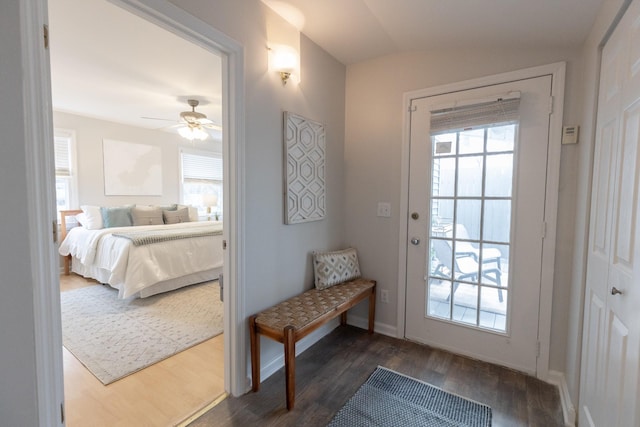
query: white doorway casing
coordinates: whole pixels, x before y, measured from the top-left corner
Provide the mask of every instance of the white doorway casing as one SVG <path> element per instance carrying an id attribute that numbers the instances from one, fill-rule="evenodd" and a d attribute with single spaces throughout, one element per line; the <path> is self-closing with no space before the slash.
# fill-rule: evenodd
<path id="1" fill-rule="evenodd" d="M 545 191 L 545 207 L 544 220 L 546 227 L 542 248 L 542 264 L 540 294 L 540 314 L 538 324 L 539 355 L 536 371 L 537 378 L 548 379 L 551 326 L 556 227 L 558 196 L 561 138 L 564 90 L 565 63 L 557 63 L 542 66 L 421 90 L 405 93 L 403 101 L 404 117 L 401 187 L 399 253 L 399 285 L 398 300 L 398 336 L 404 338 L 406 327 L 405 315 L 407 304 L 407 259 L 409 202 L 410 110 L 411 100 L 504 83 L 547 75 L 551 75 L 553 79 L 552 92 L 552 110 L 549 120 L 549 148 L 547 164 L 547 179 Z"/>
<path id="2" fill-rule="evenodd" d="M 43 27 L 47 22 L 47 0 L 20 0 L 24 80 L 24 115 L 30 119 L 24 121 L 27 168 L 27 197 L 30 203 L 27 213 L 31 232 L 28 237 L 32 258 L 36 361 L 36 385 L 40 426 L 63 426 L 63 396 L 62 345 L 59 298 L 58 283 L 57 252 L 51 236 L 51 224 L 55 223 L 54 188 L 49 177 L 53 176 L 53 146 L 46 141 L 53 141 L 50 75 L 48 51 L 43 48 Z M 228 242 L 224 265 L 225 282 L 235 285 L 224 287 L 224 298 L 226 302 L 224 322 L 225 336 L 225 389 L 235 396 L 246 392 L 246 362 L 243 285 L 242 268 L 244 255 L 243 235 L 244 177 L 242 173 L 244 160 L 243 110 L 244 52 L 240 44 L 165 0 L 112 0 L 115 4 L 207 49 L 222 53 L 223 62 L 223 123 L 226 130 L 223 137 L 224 173 L 224 193 L 228 195 L 223 214 L 226 219 L 223 238 Z"/>

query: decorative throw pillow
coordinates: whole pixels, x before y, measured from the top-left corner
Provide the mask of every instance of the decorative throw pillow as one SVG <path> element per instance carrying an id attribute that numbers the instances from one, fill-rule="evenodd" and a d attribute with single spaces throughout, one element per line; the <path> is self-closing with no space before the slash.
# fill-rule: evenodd
<path id="1" fill-rule="evenodd" d="M 121 227 L 132 226 L 131 211 L 132 208 L 129 206 L 124 207 L 101 207 L 102 219 L 104 228 Z"/>
<path id="2" fill-rule="evenodd" d="M 87 228 L 85 224 L 87 223 L 87 215 L 83 212 L 76 215 L 75 214 L 75 218 L 79 225 L 85 228 Z"/>
<path id="3" fill-rule="evenodd" d="M 325 289 L 334 285 L 353 279 L 361 277 L 356 249 L 354 248 L 349 248 L 344 250 L 329 252 L 314 252 L 313 257 L 315 284 L 316 289 Z"/>
<path id="4" fill-rule="evenodd" d="M 197 222 L 199 219 L 198 209 L 196 207 L 188 205 L 177 205 L 177 209 L 180 209 L 187 208 L 189 213 L 189 221 L 193 222 Z"/>
<path id="5" fill-rule="evenodd" d="M 189 214 L 189 210 L 185 206 L 185 208 L 178 209 L 174 211 L 165 210 L 163 211 L 164 223 L 167 224 L 173 224 L 177 223 L 190 222 Z"/>
<path id="6" fill-rule="evenodd" d="M 155 206 L 162 210 L 166 210 L 173 211 L 177 210 L 178 206 L 177 204 L 170 204 L 168 205 L 161 205 Z"/>
<path id="7" fill-rule="evenodd" d="M 90 230 L 101 229 L 103 228 L 103 222 L 101 210 L 100 206 L 82 205 L 81 208 L 85 216 L 85 221 L 82 223 L 85 228 Z"/>
<path id="8" fill-rule="evenodd" d="M 134 226 L 147 225 L 160 225 L 164 224 L 163 215 L 163 211 L 160 207 L 148 206 L 138 206 L 138 205 L 131 209 L 131 213 L 132 221 Z"/>

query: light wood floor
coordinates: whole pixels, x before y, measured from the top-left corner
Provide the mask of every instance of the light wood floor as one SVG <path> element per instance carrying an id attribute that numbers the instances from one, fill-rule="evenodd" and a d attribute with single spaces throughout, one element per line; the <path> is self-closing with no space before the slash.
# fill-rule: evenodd
<path id="1" fill-rule="evenodd" d="M 239 426 L 283 427 L 288 426 L 325 426 L 375 369 L 379 365 L 422 380 L 445 390 L 488 405 L 492 407 L 493 427 L 559 427 L 564 426 L 558 390 L 553 386 L 519 372 L 453 354 L 426 346 L 377 334 L 369 335 L 364 330 L 349 326 L 339 327 L 296 358 L 296 396 L 295 407 L 290 413 L 286 410 L 284 369 L 280 370 L 264 381 L 257 393 L 250 392 L 238 398 L 228 397 L 188 426 L 193 427 L 224 426 L 232 427 Z"/>
<path id="2" fill-rule="evenodd" d="M 173 426 L 181 422 L 197 411 L 206 406 L 224 393 L 223 346 L 223 335 L 220 335 L 106 386 L 97 379 L 69 352 L 63 348 L 66 419 L 67 427 L 104 426 L 114 427 L 135 426 Z M 60 276 L 61 291 L 88 286 L 103 286 L 73 274 L 69 276 Z"/>

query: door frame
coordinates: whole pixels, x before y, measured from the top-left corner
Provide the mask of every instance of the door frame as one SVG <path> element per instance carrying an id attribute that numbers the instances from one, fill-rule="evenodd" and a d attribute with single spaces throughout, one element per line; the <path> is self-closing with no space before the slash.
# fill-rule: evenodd
<path id="1" fill-rule="evenodd" d="M 439 95 L 548 75 L 552 75 L 552 105 L 550 105 L 549 140 L 547 162 L 547 178 L 545 191 L 544 228 L 541 232 L 543 238 L 543 246 L 538 329 L 539 355 L 536 368 L 536 377 L 546 380 L 549 374 L 549 363 L 555 253 L 556 225 L 557 219 L 561 145 L 566 62 L 559 62 L 551 64 L 483 77 L 404 93 L 403 98 L 403 128 L 401 162 L 401 175 L 398 279 L 397 338 L 405 338 L 406 321 L 407 263 L 409 204 L 409 162 L 411 130 L 411 103 L 413 99 Z"/>
<path id="2" fill-rule="evenodd" d="M 20 0 L 20 27 L 23 50 L 23 115 L 30 118 L 23 123 L 25 135 L 27 198 L 31 202 L 27 214 L 31 232 L 27 237 L 33 262 L 32 280 L 34 308 L 36 371 L 39 426 L 63 426 L 64 385 L 62 357 L 62 339 L 58 282 L 59 264 L 56 247 L 51 238 L 51 225 L 56 223 L 54 189 L 50 178 L 53 174 L 53 147 L 47 142 L 53 139 L 49 54 L 43 47 L 43 26 L 48 25 L 47 0 Z M 222 236 L 230 243 L 225 253 L 224 273 L 227 283 L 235 284 L 224 288 L 226 307 L 224 317 L 225 341 L 224 345 L 225 389 L 236 397 L 247 390 L 246 329 L 244 325 L 244 198 L 244 50 L 241 44 L 166 0 L 109 0 L 141 17 L 208 49 L 222 53 L 223 109 L 223 121 L 227 131 L 223 135 L 225 193 L 228 199 L 224 207 L 224 217 L 229 219 Z"/>

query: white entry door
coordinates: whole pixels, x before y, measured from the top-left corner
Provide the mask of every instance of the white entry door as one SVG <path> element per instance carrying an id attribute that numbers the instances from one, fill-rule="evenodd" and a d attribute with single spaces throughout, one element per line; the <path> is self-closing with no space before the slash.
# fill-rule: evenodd
<path id="1" fill-rule="evenodd" d="M 585 426 L 618 427 L 640 425 L 638 395 L 640 384 L 640 250 L 639 192 L 640 144 L 640 2 L 635 1 L 631 5 L 604 48 L 602 58 L 593 178 L 588 260 L 584 313 L 579 422 Z"/>
<path id="2" fill-rule="evenodd" d="M 545 210 L 546 179 L 552 75 L 538 77 L 412 100 L 410 150 L 409 202 L 405 336 L 410 339 L 535 374 L 538 351 L 538 323 Z"/>

